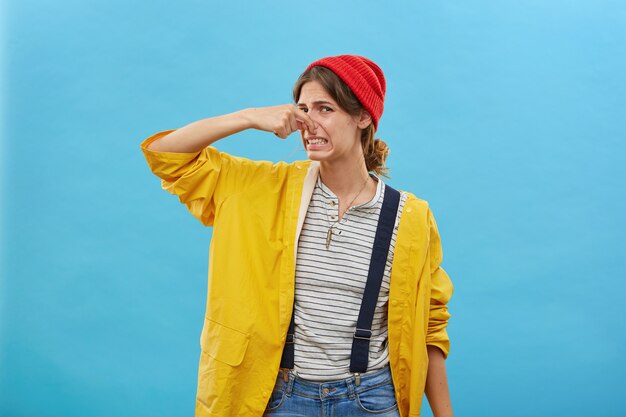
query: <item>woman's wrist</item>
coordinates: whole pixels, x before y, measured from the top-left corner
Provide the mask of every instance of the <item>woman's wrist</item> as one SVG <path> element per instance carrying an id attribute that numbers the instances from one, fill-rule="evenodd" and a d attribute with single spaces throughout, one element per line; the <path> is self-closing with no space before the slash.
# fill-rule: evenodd
<path id="1" fill-rule="evenodd" d="M 259 129 L 259 126 L 256 120 L 256 115 L 259 109 L 253 108 L 247 108 L 238 111 L 232 114 L 239 118 L 242 124 L 243 128 L 242 130 L 251 129 Z"/>

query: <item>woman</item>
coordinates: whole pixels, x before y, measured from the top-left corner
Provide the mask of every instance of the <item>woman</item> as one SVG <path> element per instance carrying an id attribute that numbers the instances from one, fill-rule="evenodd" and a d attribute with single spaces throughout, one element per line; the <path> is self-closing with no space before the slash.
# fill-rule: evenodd
<path id="1" fill-rule="evenodd" d="M 202 223 L 213 228 L 210 256 L 207 309 L 201 340 L 196 416 L 300 416 L 337 415 L 419 416 L 424 391 L 436 417 L 452 416 L 444 360 L 450 347 L 446 329 L 449 316 L 446 305 L 452 293 L 452 284 L 440 264 L 442 255 L 438 232 L 427 203 L 406 192 L 398 193 L 372 173 L 385 175 L 386 144 L 373 137 L 383 110 L 386 84 L 382 70 L 368 58 L 350 55 L 323 58 L 309 65 L 294 86 L 295 104 L 243 110 L 231 114 L 200 120 L 174 131 L 160 132 L 141 143 L 151 170 L 162 179 L 163 188 L 176 195 Z M 295 163 L 254 161 L 221 153 L 211 146 L 215 141 L 248 129 L 264 130 L 284 139 L 298 129 L 309 160 Z"/>

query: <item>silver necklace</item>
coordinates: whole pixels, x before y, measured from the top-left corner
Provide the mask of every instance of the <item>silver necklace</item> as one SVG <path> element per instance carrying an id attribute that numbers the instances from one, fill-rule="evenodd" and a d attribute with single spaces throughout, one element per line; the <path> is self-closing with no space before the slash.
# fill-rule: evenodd
<path id="1" fill-rule="evenodd" d="M 326 249 L 328 250 L 329 249 L 333 234 L 333 229 L 339 222 L 339 220 L 338 220 L 332 224 L 329 220 L 327 220 L 329 224 L 329 226 L 326 237 Z M 342 214 L 344 215 L 349 209 L 352 204 L 361 193 L 364 189 L 370 177 L 369 173 L 363 185 L 359 191 L 347 206 L 346 211 Z M 339 204 L 338 206 L 338 212 L 339 210 Z M 328 219 L 328 214 L 327 213 L 327 217 Z"/>

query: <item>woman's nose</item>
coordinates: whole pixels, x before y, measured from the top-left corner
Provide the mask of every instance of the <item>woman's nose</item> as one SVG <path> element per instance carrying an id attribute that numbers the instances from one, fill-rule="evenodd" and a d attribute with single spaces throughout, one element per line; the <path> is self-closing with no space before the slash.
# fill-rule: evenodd
<path id="1" fill-rule="evenodd" d="M 307 125 L 309 124 L 303 123 L 301 124 L 302 128 L 301 130 L 304 132 L 305 130 L 312 134 L 315 134 L 318 127 L 319 127 L 319 123 L 317 123 L 317 121 L 311 117 L 311 121 L 313 122 L 313 129 L 312 129 Z"/>
<path id="2" fill-rule="evenodd" d="M 309 116 L 312 121 L 313 121 L 314 128 L 311 132 L 307 125 L 307 130 L 311 133 L 315 133 L 315 132 L 320 125 L 316 116 L 310 113 Z"/>

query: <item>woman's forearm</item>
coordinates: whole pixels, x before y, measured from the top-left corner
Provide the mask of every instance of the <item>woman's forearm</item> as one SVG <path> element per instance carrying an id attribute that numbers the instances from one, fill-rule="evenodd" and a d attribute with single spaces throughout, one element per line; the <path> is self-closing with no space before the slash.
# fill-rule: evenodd
<path id="1" fill-rule="evenodd" d="M 438 347 L 432 346 L 427 346 L 429 361 L 425 392 L 432 411 L 435 417 L 453 417 L 452 409 L 449 391 L 446 371 L 445 360 L 443 353 Z"/>
<path id="2" fill-rule="evenodd" d="M 244 109 L 230 114 L 203 119 L 187 125 L 156 140 L 148 145 L 149 150 L 164 152 L 197 152 L 205 148 L 218 140 L 247 129 L 255 129 L 274 133 L 278 137 L 284 139 L 297 130 L 304 129 L 315 132 L 316 126 L 312 119 L 304 112 L 292 104 L 285 104 L 276 106 Z"/>
<path id="3" fill-rule="evenodd" d="M 252 127 L 250 120 L 246 116 L 246 110 L 242 110 L 237 112 L 196 121 L 185 126 L 151 143 L 148 147 L 149 150 L 164 152 L 196 152 L 201 150 L 210 145 L 218 140 Z"/>

